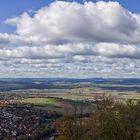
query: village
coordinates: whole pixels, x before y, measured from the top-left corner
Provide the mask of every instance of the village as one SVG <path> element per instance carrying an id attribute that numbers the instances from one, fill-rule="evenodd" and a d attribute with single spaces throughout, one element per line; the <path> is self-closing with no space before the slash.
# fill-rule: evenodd
<path id="1" fill-rule="evenodd" d="M 56 131 L 55 126 L 53 121 L 60 117 L 61 115 L 54 111 L 45 111 L 37 109 L 33 106 L 29 105 L 21 105 L 22 104 L 18 105 L 6 106 L 0 107 L 0 139 L 2 139 L 3 138 L 12 140 L 21 139 L 24 137 L 32 137 L 36 138 L 40 136 L 42 137 L 46 137 L 49 136 Z M 44 131 L 41 130 L 44 129 Z"/>

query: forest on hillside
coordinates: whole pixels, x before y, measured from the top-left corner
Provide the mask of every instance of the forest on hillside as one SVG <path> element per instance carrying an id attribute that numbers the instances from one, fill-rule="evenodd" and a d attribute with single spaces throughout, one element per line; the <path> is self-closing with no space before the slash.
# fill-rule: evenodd
<path id="1" fill-rule="evenodd" d="M 140 101 L 132 100 L 128 100 L 128 101 L 124 103 L 120 102 L 116 102 L 109 99 L 105 99 L 97 104 L 97 108 L 95 112 L 91 115 L 88 117 L 84 117 L 80 116 L 75 113 L 74 115 L 67 115 L 61 120 L 59 130 L 59 136 L 55 139 L 58 140 L 140 140 Z"/>

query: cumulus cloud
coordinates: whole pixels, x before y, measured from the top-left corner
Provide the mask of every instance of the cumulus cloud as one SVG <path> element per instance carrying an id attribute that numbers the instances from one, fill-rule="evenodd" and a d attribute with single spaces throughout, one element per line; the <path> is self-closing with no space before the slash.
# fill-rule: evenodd
<path id="1" fill-rule="evenodd" d="M 25 60 L 21 63 L 18 63 L 22 60 L 20 59 L 18 60 L 0 61 L 1 66 L 0 75 L 2 78 L 3 76 L 10 77 L 17 76 L 21 77 L 21 75 L 25 77 L 71 77 L 75 78 L 76 77 L 80 78 L 95 77 L 128 77 L 135 77 L 139 78 L 140 66 L 140 61 L 136 60 L 127 59 L 127 58 L 118 60 L 118 58 L 109 59 L 105 58 L 93 57 L 93 61 L 92 62 L 84 63 L 80 62 L 70 63 L 66 63 L 65 65 L 62 63 L 58 63 L 54 64 L 45 62 L 47 60 L 36 60 L 38 61 L 30 60 L 29 62 L 29 59 Z M 28 63 L 25 62 L 27 61 Z"/>
<path id="2" fill-rule="evenodd" d="M 86 62 L 87 59 L 92 56 L 102 56 L 112 58 L 127 58 L 140 59 L 140 48 L 133 45 L 125 45 L 113 43 L 97 43 L 96 45 L 90 44 L 79 43 L 77 44 L 73 44 L 55 45 L 48 45 L 41 47 L 29 47 L 25 46 L 21 47 L 15 47 L 11 48 L 11 47 L 4 48 L 0 48 L 0 58 L 19 58 L 38 59 L 69 59 L 77 61 L 81 61 Z"/>
<path id="3" fill-rule="evenodd" d="M 6 20 L 6 23 L 16 26 L 16 34 L 14 37 L 16 41 L 19 40 L 23 43 L 31 44 L 36 45 L 42 45 L 48 43 L 58 44 L 78 42 L 105 42 L 136 43 L 140 43 L 139 35 L 140 35 L 140 14 L 134 14 L 129 11 L 125 9 L 117 2 L 105 2 L 101 1 L 96 3 L 90 2 L 85 2 L 83 5 L 77 2 L 73 2 L 57 1 L 48 6 L 44 7 L 39 10 L 32 16 L 25 12 L 21 16 L 9 19 Z M 13 38 L 13 35 L 9 35 L 9 38 Z M 4 38 L 3 36 L 0 40 Z"/>
<path id="4" fill-rule="evenodd" d="M 30 14 L 30 12 L 24 12 L 23 14 L 16 17 L 7 19 L 5 23 L 16 27 L 16 31 L 10 34 L 6 33 L 0 33 L 0 63 L 3 69 L 0 71 L 0 75 L 5 70 L 7 73 L 8 67 L 12 73 L 23 73 L 28 75 L 37 74 L 41 76 L 47 72 L 51 75 L 57 74 L 57 76 L 71 76 L 80 75 L 95 76 L 100 75 L 104 76 L 117 74 L 119 75 L 123 74 L 127 76 L 136 75 L 140 72 L 139 64 L 140 54 L 140 14 L 133 13 L 124 8 L 117 2 L 108 2 L 100 1 L 95 3 L 91 2 L 80 3 L 76 2 L 56 1 Z M 80 71 L 77 73 L 73 71 Z"/>
<path id="5" fill-rule="evenodd" d="M 52 59 L 63 58 L 67 57 L 68 58 L 75 55 L 90 55 L 94 54 L 94 52 L 92 46 L 87 44 L 66 44 L 62 45 L 48 45 L 41 47 L 29 47 L 25 46 L 21 47 L 15 47 L 11 48 L 9 47 L 5 48 L 1 48 L 0 51 L 0 57 L 3 58 L 21 58 L 38 59 Z"/>
<path id="6" fill-rule="evenodd" d="M 123 58 L 127 58 L 140 59 L 140 47 L 137 47 L 133 45 L 124 45 L 120 44 L 108 43 L 100 43 L 95 45 L 97 46 L 94 48 L 96 53 L 99 55 L 109 57 Z"/>

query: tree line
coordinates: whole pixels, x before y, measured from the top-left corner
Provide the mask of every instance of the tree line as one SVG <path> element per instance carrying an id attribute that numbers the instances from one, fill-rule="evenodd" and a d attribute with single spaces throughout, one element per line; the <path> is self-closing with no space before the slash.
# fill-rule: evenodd
<path id="1" fill-rule="evenodd" d="M 76 113 L 72 115 L 67 115 L 63 117 L 60 123 L 59 131 L 58 134 L 60 134 L 56 138 L 56 140 L 140 140 L 140 101 L 136 100 L 129 100 L 125 102 L 122 102 L 114 101 L 110 99 L 106 99 L 102 101 L 97 103 L 96 111 L 93 113 L 88 117 L 78 117 Z"/>

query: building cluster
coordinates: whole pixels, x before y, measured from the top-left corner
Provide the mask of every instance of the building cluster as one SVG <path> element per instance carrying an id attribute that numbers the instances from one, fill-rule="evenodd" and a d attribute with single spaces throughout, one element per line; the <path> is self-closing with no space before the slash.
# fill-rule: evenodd
<path id="1" fill-rule="evenodd" d="M 42 125 L 45 124 L 52 122 L 51 121 L 51 120 L 55 119 L 60 116 L 60 115 L 55 112 L 49 111 L 45 111 L 38 109 L 33 106 L 25 105 L 13 105 L 11 106 L 6 106 L 0 107 L 0 139 L 7 138 L 7 139 L 10 138 L 10 140 L 16 140 L 18 136 L 19 137 L 23 135 L 28 135 L 28 136 L 32 135 L 33 132 Z"/>

